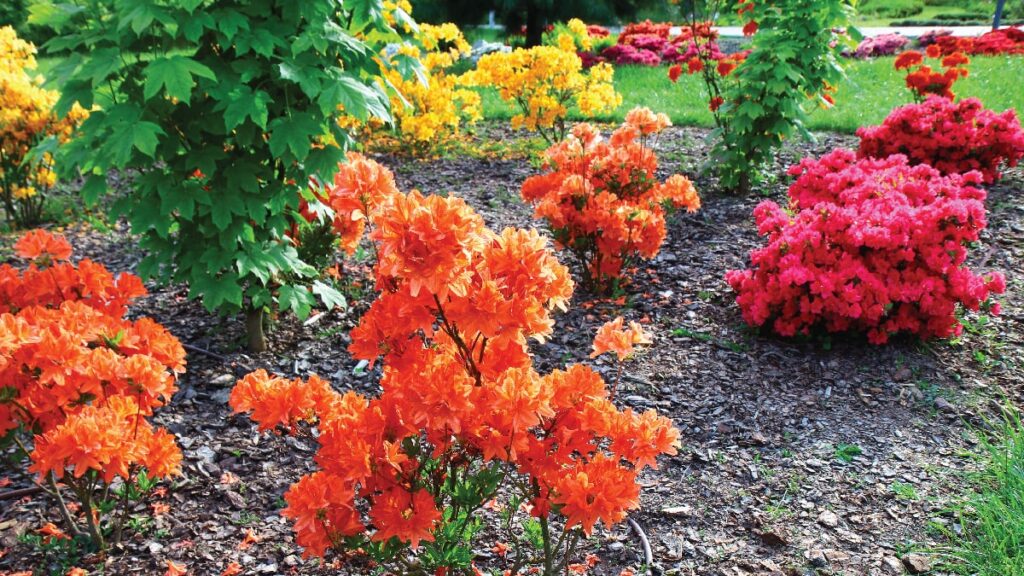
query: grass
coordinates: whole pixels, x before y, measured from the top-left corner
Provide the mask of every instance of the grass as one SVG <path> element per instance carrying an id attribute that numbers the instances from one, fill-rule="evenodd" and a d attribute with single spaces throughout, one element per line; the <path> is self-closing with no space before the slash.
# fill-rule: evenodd
<path id="1" fill-rule="evenodd" d="M 847 78 L 839 84 L 836 97 L 837 105 L 829 110 L 814 110 L 809 121 L 809 129 L 852 133 L 860 126 L 880 123 L 893 107 L 910 102 L 910 94 L 905 87 L 902 74 L 893 69 L 893 57 L 870 60 L 846 60 Z M 667 112 L 675 125 L 712 126 L 712 118 L 707 106 L 703 83 L 695 76 L 683 75 L 675 85 L 667 79 L 667 67 L 620 66 L 616 68 L 615 83 L 624 103 L 614 112 L 596 120 L 621 122 L 626 112 L 637 106 L 646 106 L 658 112 Z M 974 57 L 970 66 L 971 75 L 957 84 L 955 90 L 960 97 L 979 97 L 989 109 L 1000 111 L 1010 108 L 1024 110 L 1024 90 L 1019 89 L 1019 79 L 1024 76 L 1024 57 Z M 516 111 L 500 99 L 495 91 L 486 89 L 482 93 L 484 116 L 490 119 L 509 119 Z M 572 119 L 582 119 L 576 114 Z"/>
<path id="2" fill-rule="evenodd" d="M 945 567 L 959 574 L 983 576 L 999 576 L 1024 573 L 1024 425 L 1018 413 L 1008 410 L 1008 414 L 993 433 L 980 436 L 980 456 L 982 471 L 970 477 L 975 490 L 959 505 L 958 516 L 964 531 L 958 534 L 947 531 L 947 535 L 951 540 L 950 548 L 938 551 L 944 556 L 952 559 L 951 565 Z"/>

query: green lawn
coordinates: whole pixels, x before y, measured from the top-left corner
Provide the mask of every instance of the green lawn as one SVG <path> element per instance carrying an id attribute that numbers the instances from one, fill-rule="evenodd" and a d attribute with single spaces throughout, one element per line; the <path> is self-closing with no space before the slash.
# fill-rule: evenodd
<path id="1" fill-rule="evenodd" d="M 903 75 L 892 68 L 893 58 L 880 58 L 872 61 L 846 60 L 848 78 L 840 84 L 836 99 L 837 105 L 830 110 L 817 110 L 812 114 L 809 127 L 814 130 L 855 131 L 858 126 L 880 123 L 894 106 L 910 102 L 910 94 L 904 86 Z M 627 111 L 636 106 L 646 106 L 658 112 L 666 112 L 677 125 L 711 126 L 712 118 L 708 111 L 702 82 L 695 76 L 682 76 L 676 85 L 668 80 L 666 67 L 621 66 L 616 68 L 615 84 L 623 98 L 623 104 L 615 113 L 598 120 L 621 121 Z M 1024 110 L 1024 91 L 1019 88 L 1020 78 L 1024 77 L 1024 57 L 974 57 L 969 68 L 971 75 L 957 84 L 955 90 L 959 96 L 972 96 L 980 98 L 988 108 L 1000 111 L 1009 108 Z M 502 119 L 511 117 L 513 110 L 501 100 L 493 90 L 483 90 L 483 108 L 485 118 Z"/>

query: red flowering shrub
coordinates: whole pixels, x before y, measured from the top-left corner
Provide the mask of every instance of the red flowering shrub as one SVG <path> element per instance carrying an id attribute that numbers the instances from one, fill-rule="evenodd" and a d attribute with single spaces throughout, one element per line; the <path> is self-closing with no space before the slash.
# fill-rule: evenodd
<path id="1" fill-rule="evenodd" d="M 589 287 L 603 291 L 612 289 L 622 277 L 622 270 L 638 258 L 653 258 L 658 252 L 665 236 L 665 209 L 685 208 L 694 212 L 699 206 L 699 197 L 691 182 L 681 175 L 674 175 L 662 184 L 656 181 L 657 158 L 647 145 L 650 138 L 671 124 L 663 113 L 657 115 L 645 108 L 637 108 L 627 114 L 626 121 L 606 142 L 590 124 L 577 125 L 572 136 L 546 150 L 544 173 L 527 179 L 522 186 L 521 195 L 535 207 L 535 217 L 546 219 L 559 246 L 568 249 L 585 269 L 585 280 Z"/>
<path id="2" fill-rule="evenodd" d="M 959 52 L 965 52 L 972 55 L 1024 54 L 1024 30 L 1018 27 L 1010 27 L 985 33 L 975 38 L 969 37 L 958 37 L 947 35 L 935 37 L 933 44 L 942 55 L 947 55 Z"/>
<path id="3" fill-rule="evenodd" d="M 542 376 L 533 370 L 527 338 L 545 339 L 553 329 L 550 309 L 566 306 L 573 289 L 570 277 L 535 230 L 506 229 L 497 235 L 486 228 L 481 217 L 459 198 L 421 195 L 415 192 L 396 195 L 369 215 L 379 256 L 376 273 L 380 294 L 351 334 L 352 356 L 372 362 L 383 359 L 382 396 L 372 400 L 351 392 L 340 394 L 316 376 L 305 382 L 279 379 L 260 371 L 246 376 L 233 390 L 230 402 L 236 412 L 250 412 L 262 429 L 282 428 L 298 434 L 314 421 L 319 431 L 318 471 L 303 477 L 287 491 L 284 515 L 293 520 L 297 540 L 307 555 L 323 555 L 329 549 L 362 550 L 377 562 L 404 561 L 410 549 L 423 548 L 416 560 L 426 574 L 465 573 L 471 569 L 474 512 L 497 496 L 508 496 L 513 519 L 520 503 L 526 503 L 543 542 L 544 574 L 554 574 L 555 554 L 567 553 L 553 544 L 551 522 L 558 520 L 573 543 L 580 532 L 589 535 L 597 522 L 613 525 L 638 505 L 637 473 L 661 454 L 675 452 L 679 434 L 668 420 L 652 412 L 620 411 L 610 400 L 602 378 L 580 364 Z M 536 561 L 534 553 L 522 554 L 526 539 L 515 543 L 515 562 L 525 568 Z"/>
<path id="4" fill-rule="evenodd" d="M 725 277 L 735 292 L 745 320 L 754 327 L 768 325 L 781 336 L 808 334 L 819 328 L 831 332 L 866 331 L 870 343 L 884 344 L 892 334 L 904 332 L 927 338 L 953 336 L 963 329 L 957 317 L 958 306 L 973 311 L 987 304 L 989 296 L 1006 290 L 1002 274 L 977 275 L 964 266 L 968 244 L 977 241 L 985 222 L 984 191 L 973 186 L 981 181 L 978 173 L 945 176 L 927 165 L 912 166 L 899 154 L 882 159 L 858 159 L 852 151 L 840 149 L 818 160 L 806 159 L 789 170 L 797 179 L 789 189 L 792 212 L 766 200 L 753 211 L 760 234 L 767 237 L 767 246 L 751 252 L 751 269 L 729 271 Z M 998 314 L 998 304 L 991 304 L 991 311 Z"/>
<path id="5" fill-rule="evenodd" d="M 857 135 L 861 138 L 859 152 L 860 157 L 883 158 L 892 154 L 903 154 L 914 164 L 928 164 L 944 174 L 960 174 L 975 170 L 980 171 L 987 184 L 999 179 L 1001 166 L 1015 166 L 1024 154 L 1024 135 L 1014 110 L 1010 109 L 1000 114 L 984 108 L 979 100 L 972 98 L 955 103 L 944 98 L 934 96 L 920 104 L 911 104 L 894 109 L 884 121 L 882 125 L 857 129 Z"/>
<path id="6" fill-rule="evenodd" d="M 978 55 L 983 54 L 989 55 L 1012 54 L 1024 54 L 1024 30 L 1018 27 L 1010 27 L 984 33 L 974 40 L 969 50 L 970 54 Z"/>
<path id="7" fill-rule="evenodd" d="M 917 39 L 918 44 L 922 47 L 926 48 L 932 44 L 936 43 L 939 38 L 947 37 L 953 35 L 953 31 L 949 29 L 940 28 L 929 30 L 921 34 Z"/>
<path id="8" fill-rule="evenodd" d="M 662 38 L 667 40 L 671 35 L 672 22 L 655 23 L 648 19 L 642 22 L 627 24 L 619 34 L 618 39 L 618 44 L 632 44 L 635 37 L 640 36 L 653 36 Z"/>
<path id="9" fill-rule="evenodd" d="M 124 320 L 125 306 L 145 292 L 139 278 L 126 274 L 115 278 L 102 266 L 85 259 L 76 266 L 66 261 L 72 250 L 65 240 L 38 229 L 25 235 L 15 246 L 18 255 L 32 262 L 22 271 L 5 264 L 0 267 L 0 432 L 15 439 L 31 459 L 31 467 L 56 495 L 58 479 L 79 497 L 91 537 L 102 547 L 104 529 L 94 499 L 117 478 L 129 483 L 144 471 L 150 479 L 178 473 L 181 456 L 171 434 L 152 427 L 146 418 L 169 400 L 175 389 L 176 374 L 184 371 L 184 351 L 176 339 L 151 319 Z M 34 434 L 34 448 L 30 453 L 18 436 L 24 432 Z M 65 520 L 73 533 L 79 534 L 78 525 L 65 508 Z"/>
<path id="10" fill-rule="evenodd" d="M 661 64 L 662 60 L 661 52 L 656 52 L 649 50 L 641 49 L 629 44 L 616 44 L 605 49 L 601 52 L 600 57 L 604 61 L 611 62 L 617 65 L 632 65 L 657 66 Z"/>
<path id="11" fill-rule="evenodd" d="M 595 38 L 602 38 L 610 36 L 610 30 L 604 26 L 592 24 L 588 24 L 587 27 L 587 31 L 589 36 Z"/>

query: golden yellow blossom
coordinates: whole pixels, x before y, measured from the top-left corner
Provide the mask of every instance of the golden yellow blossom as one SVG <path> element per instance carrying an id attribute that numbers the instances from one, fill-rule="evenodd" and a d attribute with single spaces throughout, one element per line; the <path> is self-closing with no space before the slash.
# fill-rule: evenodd
<path id="1" fill-rule="evenodd" d="M 465 86 L 460 77 L 448 71 L 454 63 L 471 52 L 471 48 L 456 24 L 447 23 L 442 25 L 420 24 L 418 32 L 411 41 L 403 44 L 391 55 L 381 54 L 390 66 L 380 81 L 394 88 L 391 103 L 395 127 L 393 131 L 383 130 L 383 123 L 379 121 L 361 123 L 345 115 L 339 121 L 342 127 L 359 132 L 366 144 L 372 148 L 400 148 L 412 153 L 421 154 L 433 151 L 446 144 L 459 135 L 464 123 L 476 123 L 481 117 L 480 95 Z M 411 57 L 419 61 L 423 69 L 423 77 L 404 78 L 398 70 L 395 61 L 397 56 Z"/>
<path id="2" fill-rule="evenodd" d="M 621 104 L 622 98 L 615 90 L 612 82 L 614 70 L 608 63 L 598 64 L 585 73 L 580 59 L 575 52 L 552 46 L 540 46 L 528 49 L 519 48 L 509 53 L 492 53 L 482 57 L 470 78 L 475 85 L 495 87 L 502 99 L 517 106 L 520 112 L 511 119 L 513 128 L 537 131 L 549 142 L 563 139 L 567 130 L 565 119 L 571 106 L 575 106 L 581 115 L 589 117 L 612 111 Z"/>
<path id="3" fill-rule="evenodd" d="M 19 38 L 12 27 L 0 27 L 0 198 L 8 220 L 20 225 L 32 224 L 41 216 L 45 193 L 57 182 L 52 168 L 52 157 L 47 152 L 30 163 L 26 157 L 34 146 L 49 137 L 56 137 L 59 142 L 65 142 L 88 113 L 76 105 L 64 119 L 58 119 L 51 109 L 59 97 L 58 92 L 42 88 L 43 77 L 29 73 L 36 67 L 34 45 Z"/>

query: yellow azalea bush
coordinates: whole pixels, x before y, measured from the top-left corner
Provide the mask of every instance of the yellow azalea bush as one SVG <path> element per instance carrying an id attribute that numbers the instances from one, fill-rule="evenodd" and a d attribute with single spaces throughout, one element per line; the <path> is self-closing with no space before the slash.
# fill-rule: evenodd
<path id="1" fill-rule="evenodd" d="M 8 222 L 18 226 L 28 226 L 38 223 L 42 216 L 46 193 L 55 185 L 56 176 L 52 169 L 52 156 L 48 151 L 31 156 L 29 150 L 52 136 L 59 142 L 67 141 L 74 129 L 88 114 L 77 106 L 63 119 L 58 119 L 51 109 L 59 97 L 57 92 L 41 88 L 42 78 L 29 73 L 37 66 L 34 56 L 36 49 L 32 44 L 19 38 L 12 26 L 0 27 L 0 195 Z"/>
<path id="2" fill-rule="evenodd" d="M 390 54 L 386 50 L 381 55 L 390 65 L 380 80 L 391 89 L 391 108 L 395 130 L 386 130 L 383 122 L 375 119 L 362 124 L 349 117 L 343 117 L 340 122 L 345 127 L 353 130 L 368 147 L 392 151 L 399 150 L 416 155 L 429 154 L 458 137 L 464 124 L 473 124 L 482 118 L 480 95 L 465 86 L 460 76 L 449 71 L 460 58 L 470 55 L 471 48 L 456 24 L 446 23 L 440 25 L 420 24 L 412 39 Z M 407 78 L 398 62 L 403 58 L 407 61 L 418 61 L 423 72 Z"/>
<path id="3" fill-rule="evenodd" d="M 572 18 L 568 22 L 555 24 L 552 30 L 543 34 L 543 44 L 557 47 L 568 52 L 584 52 L 593 50 L 593 43 L 586 24 L 578 18 Z"/>
<path id="4" fill-rule="evenodd" d="M 481 58 L 476 69 L 470 73 L 472 81 L 476 86 L 489 86 L 497 89 L 502 99 L 515 105 L 519 112 L 511 118 L 513 128 L 537 131 L 549 144 L 563 139 L 569 130 L 565 122 L 570 106 L 575 106 L 581 115 L 589 117 L 612 111 L 621 104 L 622 99 L 612 84 L 614 71 L 610 64 L 602 63 L 594 66 L 585 74 L 581 60 L 575 52 L 552 46 L 538 46 L 528 49 L 518 48 L 508 53 L 491 53 Z"/>

